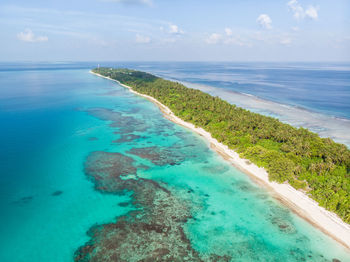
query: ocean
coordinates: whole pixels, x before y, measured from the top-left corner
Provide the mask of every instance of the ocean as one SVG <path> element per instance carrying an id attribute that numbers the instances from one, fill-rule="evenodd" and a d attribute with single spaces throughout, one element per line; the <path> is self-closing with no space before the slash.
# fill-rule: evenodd
<path id="1" fill-rule="evenodd" d="M 213 63 L 201 63 L 159 63 L 127 64 L 123 66 L 151 72 L 165 78 L 181 82 L 189 87 L 199 89 L 212 95 L 221 97 L 229 102 L 258 113 L 278 118 L 282 121 L 297 127 L 303 127 L 307 128 L 323 137 L 329 137 L 340 143 L 350 146 L 350 63 Z"/>
<path id="2" fill-rule="evenodd" d="M 215 153 L 201 137 L 163 118 L 162 113 L 149 101 L 135 95 L 114 82 L 89 74 L 89 69 L 98 63 L 41 63 L 0 64 L 0 168 L 0 209 L 0 261 L 69 261 L 83 253 L 81 248 L 89 241 L 101 247 L 109 249 L 98 232 L 103 232 L 122 222 L 124 232 L 140 233 L 137 228 L 154 219 L 169 219 L 165 203 L 173 203 L 172 216 L 181 217 L 174 226 L 177 230 L 170 235 L 182 243 L 163 239 L 173 245 L 186 244 L 192 252 L 207 261 L 219 256 L 244 261 L 330 261 L 335 258 L 344 261 L 350 260 L 350 254 L 340 245 L 286 208 L 268 192 Z M 349 118 L 349 75 L 347 66 L 323 66 L 317 69 L 301 69 L 305 65 L 275 65 L 258 69 L 259 65 L 232 65 L 212 63 L 141 63 L 106 63 L 107 66 L 121 66 L 140 69 L 183 82 L 197 88 L 207 89 L 214 94 L 230 94 L 252 97 L 270 105 L 275 104 L 346 122 Z M 149 242 L 135 239 L 124 238 L 125 245 L 131 248 L 148 247 Z M 289 96 L 293 91 L 282 90 L 282 85 L 290 87 L 293 82 L 298 82 L 296 96 Z M 317 89 L 318 83 L 323 85 L 320 92 L 305 91 L 308 81 L 316 84 L 309 88 Z M 329 83 L 319 80 L 319 73 L 328 72 Z M 115 171 L 120 168 L 130 175 L 119 177 Z M 143 254 L 134 253 L 129 259 L 135 261 Z M 251 108 L 269 114 L 277 114 L 271 110 Z M 116 239 L 119 231 L 110 231 L 109 237 Z M 307 102 L 303 101 L 301 92 L 310 96 Z M 238 69 L 237 79 L 231 72 Z M 294 67 L 299 68 L 292 79 Z M 178 231 L 184 232 L 179 239 Z"/>

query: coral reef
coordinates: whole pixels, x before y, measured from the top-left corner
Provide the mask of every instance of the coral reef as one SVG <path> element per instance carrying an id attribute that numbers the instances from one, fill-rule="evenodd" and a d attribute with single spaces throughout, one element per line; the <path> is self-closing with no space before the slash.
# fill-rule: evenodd
<path id="1" fill-rule="evenodd" d="M 137 177 L 136 169 L 133 165 L 134 159 L 119 153 L 111 153 L 98 151 L 90 154 L 85 162 L 85 173 L 95 184 L 95 188 L 103 192 L 121 194 L 128 191 L 133 192 L 133 204 L 137 209 L 120 218 L 114 223 L 92 227 L 88 234 L 92 239 L 75 252 L 75 261 L 190 261 L 202 261 L 199 255 L 193 248 L 183 229 L 183 224 L 192 217 L 188 202 L 178 197 L 164 185 L 151 180 Z M 228 261 L 228 257 L 223 257 L 212 255 L 213 261 Z M 136 179 L 122 179 L 127 175 L 134 175 Z"/>

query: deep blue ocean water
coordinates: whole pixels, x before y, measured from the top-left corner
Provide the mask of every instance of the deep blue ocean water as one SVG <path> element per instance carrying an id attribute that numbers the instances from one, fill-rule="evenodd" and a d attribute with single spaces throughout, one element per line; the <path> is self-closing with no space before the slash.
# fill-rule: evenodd
<path id="1" fill-rule="evenodd" d="M 1 65 L 0 70 L 0 169 L 0 261 L 72 261 L 74 252 L 89 239 L 86 233 L 92 226 L 112 222 L 136 207 L 117 204 L 132 201 L 130 194 L 120 195 L 106 194 L 94 189 L 94 184 L 84 175 L 84 163 L 88 155 L 93 151 L 119 152 L 134 157 L 127 153 L 129 149 L 150 146 L 175 149 L 196 157 L 183 159 L 176 165 L 159 166 L 135 157 L 137 163 L 148 165 L 149 169 L 137 169 L 139 176 L 163 182 L 181 196 L 184 189 L 190 189 L 203 201 L 202 206 L 183 227 L 194 249 L 204 256 L 213 252 L 222 255 L 231 255 L 240 261 L 297 261 L 304 256 L 309 261 L 329 260 L 337 258 L 347 262 L 350 256 L 341 246 L 284 207 L 263 189 L 212 151 L 203 139 L 187 130 L 164 119 L 160 111 L 150 102 L 131 93 L 115 83 L 89 74 L 88 69 L 94 63 L 68 64 L 23 64 Z M 111 126 L 109 122 L 88 113 L 97 109 L 104 112 L 116 112 L 136 120 L 145 127 L 134 132 L 139 138 L 126 142 L 115 142 L 124 134 L 116 132 L 122 124 Z M 156 64 L 146 70 L 160 73 L 162 65 Z M 190 80 L 174 74 L 173 78 L 185 81 Z M 288 228 L 288 232 L 279 229 L 281 223 Z M 142 64 L 129 64 L 142 69 Z M 163 73 L 169 77 L 171 73 Z"/>
<path id="2" fill-rule="evenodd" d="M 161 68 L 149 66 L 150 70 L 165 76 L 188 82 L 192 82 L 221 88 L 243 93 L 254 95 L 264 99 L 290 105 L 302 107 L 310 110 L 324 113 L 330 115 L 350 119 L 350 64 L 290 63 L 288 64 L 270 63 L 196 63 L 182 64 L 180 63 Z"/>

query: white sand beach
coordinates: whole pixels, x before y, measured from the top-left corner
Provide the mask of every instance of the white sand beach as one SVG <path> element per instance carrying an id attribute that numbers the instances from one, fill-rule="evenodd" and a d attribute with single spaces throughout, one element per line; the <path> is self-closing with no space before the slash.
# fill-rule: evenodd
<path id="1" fill-rule="evenodd" d="M 197 133 L 206 139 L 210 143 L 212 148 L 241 171 L 248 175 L 254 180 L 265 187 L 279 200 L 300 216 L 319 229 L 337 241 L 350 250 L 350 225 L 344 222 L 335 214 L 326 210 L 325 208 L 319 206 L 317 202 L 313 200 L 304 193 L 295 189 L 288 184 L 280 184 L 268 181 L 268 174 L 264 168 L 261 168 L 252 163 L 248 160 L 240 158 L 239 154 L 229 148 L 212 137 L 210 133 L 201 128 L 197 128 L 193 124 L 186 122 L 174 115 L 172 111 L 153 97 L 136 92 L 130 87 L 120 83 L 119 81 L 106 77 L 90 71 L 93 74 L 117 82 L 134 93 L 144 97 L 156 104 L 161 110 L 166 118 Z"/>

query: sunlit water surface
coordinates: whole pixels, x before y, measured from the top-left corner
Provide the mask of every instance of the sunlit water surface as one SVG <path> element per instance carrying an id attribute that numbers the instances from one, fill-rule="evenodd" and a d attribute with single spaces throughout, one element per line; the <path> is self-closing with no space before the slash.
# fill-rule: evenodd
<path id="1" fill-rule="evenodd" d="M 204 258 L 210 254 L 225 255 L 240 261 L 328 261 L 336 258 L 342 261 L 350 261 L 350 255 L 344 248 L 297 216 L 273 198 L 263 189 L 217 155 L 201 137 L 163 118 L 158 108 L 148 101 L 131 93 L 115 83 L 92 75 L 85 69 L 62 69 L 53 67 L 48 70 L 4 70 L 0 72 L 0 137 L 1 141 L 0 156 L 1 171 L 0 176 L 0 207 L 2 211 L 0 218 L 0 261 L 72 261 L 75 251 L 90 239 L 86 233 L 93 226 L 117 221 L 119 217 L 134 209 L 131 194 L 127 192 L 122 195 L 104 193 L 95 189 L 93 183 L 84 172 L 84 165 L 88 156 L 95 152 L 118 152 L 133 159 L 139 177 L 153 180 L 167 187 L 179 199 L 193 199 L 192 218 L 182 225 L 193 248 Z M 132 154 L 132 150 L 146 148 L 167 153 L 167 159 L 149 159 Z"/>

